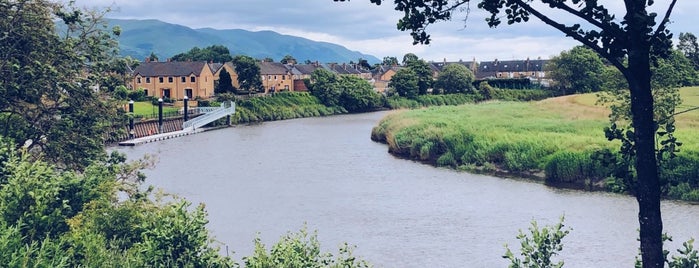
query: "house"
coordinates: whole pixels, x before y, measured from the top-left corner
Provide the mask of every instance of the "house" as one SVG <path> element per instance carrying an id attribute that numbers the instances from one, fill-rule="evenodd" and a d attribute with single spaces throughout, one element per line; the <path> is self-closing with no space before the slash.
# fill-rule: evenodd
<path id="1" fill-rule="evenodd" d="M 544 67 L 548 61 L 540 59 L 534 60 L 527 59 L 525 60 L 520 60 L 500 61 L 496 59 L 493 61 L 481 62 L 481 63 L 476 74 L 476 79 L 495 78 L 527 78 L 540 80 L 547 77 Z"/>
<path id="2" fill-rule="evenodd" d="M 399 70 L 404 67 L 397 66 L 393 65 L 381 65 L 374 70 L 372 78 L 375 91 L 382 93 L 386 91 L 389 83 L 391 79 L 397 72 Z"/>
<path id="3" fill-rule="evenodd" d="M 433 72 L 433 78 L 437 78 L 442 71 L 444 67 L 450 64 L 460 64 L 468 68 L 475 75 L 478 71 L 478 64 L 475 60 L 471 61 L 464 61 L 460 60 L 455 62 L 448 62 L 445 57 L 444 62 L 430 62 L 429 65 Z"/>
<path id="4" fill-rule="evenodd" d="M 293 87 L 294 91 L 309 91 L 304 82 L 304 79 L 310 79 L 313 72 L 318 69 L 322 67 L 317 62 L 310 64 L 290 64 L 286 65 L 286 66 L 292 74 L 293 82 Z"/>
<path id="5" fill-rule="evenodd" d="M 176 62 L 172 61 L 162 62 L 152 61 L 146 60 L 137 67 L 133 73 L 133 88 L 145 90 L 146 95 L 161 98 L 168 98 L 177 100 L 181 100 L 186 96 L 191 99 L 200 98 L 207 98 L 214 95 L 214 73 L 217 71 L 211 69 L 216 67 L 210 65 L 206 62 Z"/>
<path id="6" fill-rule="evenodd" d="M 281 63 L 271 62 L 263 62 L 258 63 L 260 68 L 260 72 L 262 83 L 266 93 L 272 93 L 282 91 L 294 91 L 294 82 L 293 78 L 292 73 L 285 65 Z"/>

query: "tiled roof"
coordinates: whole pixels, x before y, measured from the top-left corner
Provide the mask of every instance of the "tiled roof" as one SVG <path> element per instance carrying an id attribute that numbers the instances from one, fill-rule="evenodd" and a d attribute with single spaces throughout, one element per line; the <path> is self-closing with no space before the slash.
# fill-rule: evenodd
<path id="1" fill-rule="evenodd" d="M 450 64 L 460 64 L 466 67 L 467 67 L 470 71 L 475 62 L 471 61 L 459 61 L 457 62 L 432 62 L 430 63 L 430 67 L 431 69 L 436 71 L 441 72 L 444 67 Z"/>
<path id="2" fill-rule="evenodd" d="M 302 74 L 309 75 L 313 73 L 316 69 L 321 68 L 319 65 L 313 64 L 297 64 L 292 67 L 297 70 Z"/>
<path id="3" fill-rule="evenodd" d="M 272 75 L 285 74 L 289 73 L 289 71 L 285 66 L 284 64 L 273 62 L 259 62 L 260 70 L 260 74 L 263 75 Z"/>
<path id="4" fill-rule="evenodd" d="M 544 66 L 548 60 L 536 60 L 521 60 L 499 61 L 498 60 L 492 61 L 487 61 L 481 62 L 479 68 L 479 72 L 524 72 L 537 71 L 539 72 L 544 70 Z"/>
<path id="5" fill-rule="evenodd" d="M 144 62 L 139 65 L 134 71 L 134 76 L 139 75 L 144 77 L 167 76 L 187 76 L 192 74 L 199 76 L 206 65 L 207 67 L 207 63 L 202 61 L 203 62 Z"/>

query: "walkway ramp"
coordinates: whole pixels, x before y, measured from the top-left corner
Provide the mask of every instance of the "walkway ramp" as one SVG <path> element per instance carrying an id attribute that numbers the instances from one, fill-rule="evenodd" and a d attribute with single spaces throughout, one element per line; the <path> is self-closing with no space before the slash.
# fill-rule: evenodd
<path id="1" fill-rule="evenodd" d="M 222 103 L 220 107 L 201 107 L 198 112 L 204 114 L 193 119 L 185 122 L 182 125 L 182 130 L 162 133 L 147 136 L 124 141 L 119 143 L 120 146 L 134 146 L 140 144 L 169 139 L 192 134 L 204 131 L 202 127 L 221 118 L 235 113 L 235 102 L 230 102 L 226 103 Z"/>
<path id="2" fill-rule="evenodd" d="M 183 123 L 182 127 L 184 132 L 185 131 L 189 130 L 193 131 L 219 119 L 224 117 L 235 113 L 235 109 L 236 107 L 235 102 L 230 101 L 232 102 L 222 103 L 220 107 L 206 112 L 205 114 Z"/>

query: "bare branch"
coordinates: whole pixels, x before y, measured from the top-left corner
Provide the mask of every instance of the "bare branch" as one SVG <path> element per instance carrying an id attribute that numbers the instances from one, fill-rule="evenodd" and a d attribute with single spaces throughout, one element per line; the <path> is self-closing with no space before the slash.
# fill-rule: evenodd
<path id="1" fill-rule="evenodd" d="M 671 19 L 669 19 L 671 15 L 677 0 L 673 0 L 667 10 L 664 17 L 659 26 L 656 30 L 654 34 L 655 38 L 656 37 L 661 33 L 665 31 L 666 27 L 670 20 Z"/>
<path id="2" fill-rule="evenodd" d="M 699 107 L 695 107 L 679 112 L 677 112 L 671 115 L 674 116 L 679 115 L 685 113 L 696 110 L 699 110 Z"/>
<path id="3" fill-rule="evenodd" d="M 577 32 L 572 30 L 564 24 L 558 23 L 529 5 L 522 0 L 516 0 L 517 4 L 519 5 L 528 12 L 538 18 L 545 23 L 551 26 L 565 34 L 580 42 L 586 46 L 592 49 L 608 60 L 617 68 L 623 73 L 626 73 L 626 68 L 620 60 L 613 57 L 605 50 L 596 43 L 588 39 L 581 35 Z"/>

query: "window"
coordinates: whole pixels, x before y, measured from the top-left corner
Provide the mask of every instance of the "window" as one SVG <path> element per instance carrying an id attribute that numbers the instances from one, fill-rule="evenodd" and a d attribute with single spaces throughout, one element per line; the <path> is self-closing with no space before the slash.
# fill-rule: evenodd
<path id="1" fill-rule="evenodd" d="M 265 79 L 265 76 L 263 75 L 262 74 L 261 78 L 264 82 Z"/>
<path id="2" fill-rule="evenodd" d="M 141 77 L 138 77 L 137 79 L 137 83 L 139 83 L 140 85 L 141 81 Z"/>
<path id="3" fill-rule="evenodd" d="M 163 83 L 164 82 L 164 78 L 163 77 L 159 77 L 159 83 Z"/>
<path id="4" fill-rule="evenodd" d="M 286 76 L 284 75 L 282 75 L 282 80 L 286 80 Z"/>
<path id="5" fill-rule="evenodd" d="M 148 90 L 146 89 L 144 89 L 144 92 L 145 96 L 148 96 Z"/>
<path id="6" fill-rule="evenodd" d="M 195 81 L 196 83 L 196 77 L 195 76 L 191 76 L 190 78 L 190 82 L 194 83 Z"/>
<path id="7" fill-rule="evenodd" d="M 182 76 L 181 78 L 181 82 L 184 83 L 186 82 L 186 77 Z"/>
<path id="8" fill-rule="evenodd" d="M 274 75 L 274 80 L 277 80 L 277 75 Z"/>
<path id="9" fill-rule="evenodd" d="M 271 75 L 268 75 L 267 78 L 269 80 L 271 80 Z"/>
<path id="10" fill-rule="evenodd" d="M 163 98 L 170 98 L 170 89 L 164 89 L 163 88 L 162 93 Z"/>
<path id="11" fill-rule="evenodd" d="M 185 95 L 186 95 L 188 99 L 192 99 L 192 89 L 188 88 L 186 89 L 185 90 Z"/>
<path id="12" fill-rule="evenodd" d="M 168 83 L 173 83 L 173 77 L 168 77 Z"/>
<path id="13" fill-rule="evenodd" d="M 146 77 L 146 83 L 151 83 L 150 78 L 151 77 Z"/>

